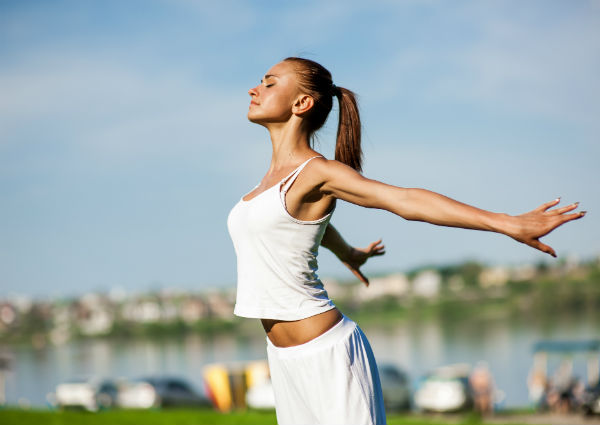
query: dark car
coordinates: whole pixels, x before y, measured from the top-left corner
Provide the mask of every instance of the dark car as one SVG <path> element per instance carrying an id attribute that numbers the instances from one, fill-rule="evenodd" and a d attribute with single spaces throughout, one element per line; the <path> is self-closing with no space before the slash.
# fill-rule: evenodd
<path id="1" fill-rule="evenodd" d="M 209 406 L 210 403 L 207 398 L 196 392 L 189 383 L 180 378 L 166 377 L 148 377 L 136 380 L 122 386 L 119 392 L 117 402 L 120 407 L 133 408 L 139 408 L 193 406 Z"/>
<path id="2" fill-rule="evenodd" d="M 382 388 L 384 403 L 386 410 L 409 410 L 411 406 L 411 395 L 410 382 L 406 374 L 393 364 L 388 364 L 384 363 L 378 367 Z"/>

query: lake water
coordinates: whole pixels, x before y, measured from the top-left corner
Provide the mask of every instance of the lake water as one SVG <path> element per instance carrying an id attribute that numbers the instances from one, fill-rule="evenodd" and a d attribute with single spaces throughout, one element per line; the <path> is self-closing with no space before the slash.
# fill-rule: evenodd
<path id="1" fill-rule="evenodd" d="M 53 392 L 57 384 L 73 377 L 93 375 L 97 376 L 133 378 L 153 374 L 166 374 L 186 377 L 199 389 L 203 388 L 201 372 L 204 365 L 214 362 L 233 362 L 266 358 L 264 335 L 256 322 L 257 327 L 244 336 L 222 335 L 210 338 L 195 335 L 158 341 L 150 340 L 136 340 L 124 341 L 102 340 L 73 341 L 59 346 L 50 345 L 40 349 L 24 346 L 5 346 L 0 349 L 14 358 L 12 370 L 6 375 L 6 395 L 8 404 L 27 403 L 36 406 L 46 405 L 47 394 Z M 387 362 L 395 364 L 407 372 L 414 382 L 425 373 L 438 366 L 454 363 L 468 363 L 473 365 L 482 360 L 487 362 L 497 385 L 506 395 L 503 405 L 507 407 L 525 406 L 529 403 L 526 382 L 532 363 L 532 344 L 541 339 L 587 339 L 600 338 L 600 328 L 597 318 L 557 319 L 550 323 L 538 323 L 534 320 L 515 321 L 505 316 L 494 319 L 465 321 L 455 325 L 438 319 L 418 321 L 400 321 L 388 323 L 384 326 L 366 325 L 362 327 L 370 341 L 379 363 Z M 585 358 L 575 356 L 575 375 L 585 377 Z M 558 366 L 559 357 L 550 359 L 550 368 Z"/>

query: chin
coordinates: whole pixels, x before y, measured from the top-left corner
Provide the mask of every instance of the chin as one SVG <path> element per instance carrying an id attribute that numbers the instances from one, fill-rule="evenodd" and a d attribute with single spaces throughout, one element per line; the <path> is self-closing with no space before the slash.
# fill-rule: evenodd
<path id="1" fill-rule="evenodd" d="M 247 119 L 251 122 L 257 124 L 263 124 L 263 122 L 264 120 L 254 114 L 253 114 L 249 112 L 247 115 Z"/>

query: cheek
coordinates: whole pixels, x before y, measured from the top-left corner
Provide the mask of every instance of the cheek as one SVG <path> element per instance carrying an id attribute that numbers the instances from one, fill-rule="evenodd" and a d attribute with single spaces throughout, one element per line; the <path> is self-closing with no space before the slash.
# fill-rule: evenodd
<path id="1" fill-rule="evenodd" d="M 272 111 L 276 111 L 281 112 L 291 110 L 291 102 L 290 97 L 283 93 L 277 93 L 264 99 L 263 105 L 268 109 Z"/>

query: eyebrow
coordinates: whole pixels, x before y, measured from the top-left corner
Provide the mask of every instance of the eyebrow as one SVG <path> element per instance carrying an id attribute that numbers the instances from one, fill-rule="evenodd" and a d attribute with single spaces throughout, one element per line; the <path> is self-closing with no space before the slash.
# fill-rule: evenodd
<path id="1" fill-rule="evenodd" d="M 276 78 L 279 76 L 272 74 L 266 74 L 261 80 L 262 83 L 264 79 L 265 81 L 266 79 L 274 77 Z"/>

